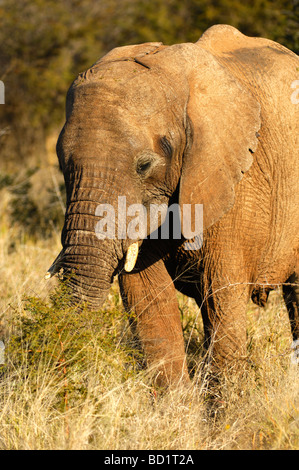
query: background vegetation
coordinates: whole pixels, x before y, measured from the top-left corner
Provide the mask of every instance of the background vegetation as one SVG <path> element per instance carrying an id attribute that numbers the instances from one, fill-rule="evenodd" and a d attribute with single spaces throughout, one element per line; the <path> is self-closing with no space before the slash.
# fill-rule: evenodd
<path id="1" fill-rule="evenodd" d="M 63 119 L 65 95 L 70 84 L 79 72 L 87 68 L 100 57 L 115 46 L 151 41 L 161 41 L 167 44 L 191 41 L 195 42 L 207 28 L 216 23 L 228 23 L 238 28 L 245 34 L 252 36 L 263 36 L 280 42 L 298 53 L 299 48 L 299 0 L 254 0 L 250 1 L 228 0 L 120 0 L 63 0 L 58 2 L 54 0 L 1 0 L 0 5 L 0 80 L 4 81 L 6 88 L 6 105 L 0 108 L 1 136 L 1 162 L 9 166 L 13 159 L 19 162 L 30 161 L 34 155 L 37 165 L 42 163 L 47 137 L 61 126 Z"/>
<path id="2" fill-rule="evenodd" d="M 298 371 L 290 366 L 290 333 L 286 311 L 279 293 L 274 293 L 265 312 L 250 304 L 248 310 L 249 366 L 241 377 L 232 375 L 224 379 L 219 409 L 213 419 L 208 415 L 204 391 L 204 377 L 200 377 L 203 330 L 198 311 L 190 300 L 179 296 L 190 367 L 194 375 L 194 388 L 183 392 L 177 391 L 161 397 L 151 388 L 150 373 L 142 370 L 142 358 L 132 351 L 132 339 L 115 284 L 102 312 L 91 318 L 87 311 L 79 317 L 68 308 L 66 291 L 56 290 L 56 280 L 43 281 L 43 275 L 60 250 L 60 232 L 64 215 L 64 184 L 56 161 L 55 144 L 64 119 L 64 106 L 66 91 L 75 77 L 114 46 L 160 40 L 166 44 L 197 40 L 208 27 L 216 23 L 229 23 L 249 36 L 263 36 L 277 41 L 299 53 L 299 0 L 150 0 L 0 0 L 0 78 L 5 84 L 5 105 L 0 105 L 0 335 L 6 345 L 6 361 L 0 372 L 0 449 L 78 448 L 129 449 L 299 449 L 299 420 Z"/>

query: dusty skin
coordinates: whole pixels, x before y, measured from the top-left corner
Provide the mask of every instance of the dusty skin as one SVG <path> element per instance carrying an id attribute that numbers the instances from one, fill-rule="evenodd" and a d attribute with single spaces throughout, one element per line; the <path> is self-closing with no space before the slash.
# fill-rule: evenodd
<path id="1" fill-rule="evenodd" d="M 246 37 L 232 27 L 220 24 L 207 30 L 197 42 L 167 46 L 160 43 L 152 43 L 116 48 L 79 76 L 72 85 L 67 95 L 66 122 L 58 141 L 57 150 L 67 189 L 67 208 L 62 236 L 63 249 L 48 273 L 52 275 L 62 268 L 66 274 L 73 270 L 76 274 L 70 279 L 75 299 L 88 301 L 95 308 L 99 307 L 107 296 L 113 277 L 118 274 L 124 305 L 132 315 L 132 325 L 146 354 L 148 365 L 156 367 L 158 384 L 173 384 L 189 381 L 176 290 L 194 298 L 201 309 L 210 364 L 215 374 L 229 364 L 240 363 L 246 358 L 246 306 L 250 297 L 259 305 L 265 305 L 270 290 L 282 285 L 294 342 L 298 339 L 299 211 L 298 104 L 294 103 L 294 83 L 298 78 L 299 59 L 296 55 L 284 47 L 267 39 Z M 99 240 L 94 233 L 99 218 L 94 215 L 99 203 L 116 205 L 119 196 L 125 196 L 129 204 L 164 204 L 203 204 L 204 224 L 204 240 L 201 250 L 184 250 L 184 240 L 140 240 L 137 261 L 131 262 L 130 249 L 131 239 Z M 124 270 L 125 261 L 129 264 L 130 272 Z"/>

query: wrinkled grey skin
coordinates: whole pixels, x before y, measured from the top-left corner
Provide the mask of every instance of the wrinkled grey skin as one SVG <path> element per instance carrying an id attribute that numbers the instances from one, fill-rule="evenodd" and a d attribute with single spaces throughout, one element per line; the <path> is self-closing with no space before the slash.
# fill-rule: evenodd
<path id="1" fill-rule="evenodd" d="M 77 273 L 70 281 L 75 298 L 89 301 L 96 308 L 102 304 L 108 292 L 114 275 L 118 273 L 124 305 L 133 314 L 135 330 L 145 351 L 148 365 L 155 368 L 159 384 L 173 384 L 189 381 L 176 293 L 176 289 L 195 299 L 200 308 L 203 317 L 207 346 L 211 346 L 211 365 L 216 371 L 227 363 L 239 362 L 246 357 L 246 305 L 251 296 L 257 304 L 264 305 L 270 290 L 285 282 L 284 293 L 290 316 L 293 339 L 299 339 L 298 305 L 299 241 L 298 235 L 299 221 L 298 107 L 291 98 L 293 91 L 292 84 L 298 77 L 298 57 L 282 46 L 266 39 L 248 38 L 230 26 L 218 25 L 208 30 L 196 44 L 180 44 L 168 47 L 158 43 L 151 43 L 114 49 L 75 81 L 68 92 L 66 122 L 58 141 L 57 150 L 67 189 L 67 208 L 62 237 L 63 251 L 51 270 L 52 274 L 59 268 Z M 184 204 L 203 203 L 204 221 L 204 242 L 199 250 L 185 250 L 184 240 L 139 240 L 140 250 L 135 268 L 130 273 L 124 272 L 124 260 L 132 239 L 99 240 L 94 233 L 99 218 L 94 214 L 99 203 L 109 203 L 117 209 L 118 196 L 126 196 L 128 204 L 138 203 L 146 205 L 178 202 L 183 211 Z"/>

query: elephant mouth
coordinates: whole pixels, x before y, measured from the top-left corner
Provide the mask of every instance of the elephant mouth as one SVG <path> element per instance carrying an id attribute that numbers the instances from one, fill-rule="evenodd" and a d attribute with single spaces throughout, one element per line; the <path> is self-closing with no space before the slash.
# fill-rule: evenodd
<path id="1" fill-rule="evenodd" d="M 80 310 L 85 305 L 92 310 L 97 310 L 101 308 L 107 296 L 113 280 L 121 271 L 130 272 L 134 269 L 138 256 L 139 246 L 139 242 L 133 242 L 128 247 L 125 255 L 120 259 L 112 258 L 115 260 L 105 261 L 103 254 L 99 255 L 96 264 L 90 264 L 86 261 L 81 259 L 77 264 L 73 262 L 73 258 L 77 255 L 69 247 L 63 248 L 46 273 L 44 277 L 47 280 L 58 274 L 59 280 L 68 288 L 70 304 L 75 308 Z M 107 251 L 106 256 L 109 256 Z"/>
<path id="2" fill-rule="evenodd" d="M 137 259 L 139 251 L 139 242 L 137 241 L 129 245 L 126 253 L 124 265 L 124 269 L 126 272 L 130 272 L 134 269 Z M 66 257 L 65 249 L 62 249 L 61 251 L 52 264 L 46 273 L 43 279 L 49 279 L 61 271 L 64 267 L 64 260 Z M 118 268 L 115 271 L 116 274 L 118 272 Z"/>

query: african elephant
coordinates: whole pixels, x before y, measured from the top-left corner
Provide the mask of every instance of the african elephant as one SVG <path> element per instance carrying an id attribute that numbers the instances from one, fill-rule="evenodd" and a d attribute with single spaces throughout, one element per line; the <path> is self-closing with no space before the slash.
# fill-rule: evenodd
<path id="1" fill-rule="evenodd" d="M 231 26 L 217 25 L 208 29 L 197 42 L 166 46 L 161 43 L 149 43 L 115 48 L 75 80 L 68 92 L 66 106 L 66 122 L 58 139 L 57 152 L 67 190 L 67 207 L 62 235 L 62 251 L 47 273 L 48 278 L 60 269 L 74 272 L 69 281 L 75 298 L 88 301 L 94 309 L 101 306 L 109 290 L 113 277 L 117 274 L 125 308 L 134 313 L 132 322 L 149 364 L 157 371 L 157 381 L 163 385 L 189 381 L 176 290 L 194 298 L 201 310 L 211 367 L 220 372 L 226 363 L 237 363 L 246 357 L 246 306 L 251 297 L 259 305 L 265 305 L 269 291 L 283 284 L 286 303 L 289 312 L 294 344 L 298 344 L 299 324 L 298 308 L 299 242 L 299 211 L 298 106 L 294 96 L 294 82 L 298 77 L 299 58 L 288 49 L 268 39 L 247 37 Z M 188 249 L 186 236 L 162 238 L 159 232 L 166 216 L 160 217 L 156 227 L 157 236 L 152 238 L 149 228 L 144 237 L 98 237 L 95 228 L 101 219 L 96 209 L 101 203 L 114 207 L 117 220 L 120 195 L 128 205 L 139 204 L 148 212 L 149 206 L 178 204 L 183 213 L 185 206 L 203 204 L 203 234 L 198 249 Z"/>

